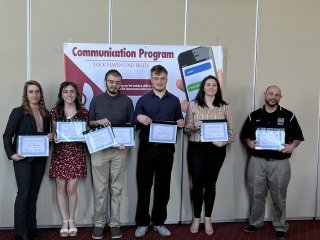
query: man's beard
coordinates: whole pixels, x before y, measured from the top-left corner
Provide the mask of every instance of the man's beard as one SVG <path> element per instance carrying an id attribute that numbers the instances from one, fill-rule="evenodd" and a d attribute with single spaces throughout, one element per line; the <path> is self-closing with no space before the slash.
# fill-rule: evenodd
<path id="1" fill-rule="evenodd" d="M 107 91 L 112 94 L 117 94 L 120 90 L 120 88 L 116 90 L 115 89 L 111 89 L 107 87 Z"/>
<path id="2" fill-rule="evenodd" d="M 270 101 L 265 100 L 266 105 L 267 105 L 271 107 L 277 106 L 279 103 L 280 102 L 276 101 L 273 100 L 274 103 L 272 104 L 269 103 Z"/>

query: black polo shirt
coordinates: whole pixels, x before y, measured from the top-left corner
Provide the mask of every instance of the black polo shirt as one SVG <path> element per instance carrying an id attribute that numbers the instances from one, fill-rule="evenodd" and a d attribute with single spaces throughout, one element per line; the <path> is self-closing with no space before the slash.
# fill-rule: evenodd
<path id="1" fill-rule="evenodd" d="M 266 112 L 264 107 L 253 112 L 248 116 L 245 122 L 240 135 L 241 139 L 245 139 L 249 138 L 253 140 L 257 139 L 255 133 L 258 128 L 276 128 L 284 129 L 285 133 L 285 143 L 289 144 L 293 142 L 293 140 L 298 140 L 303 141 L 304 139 L 302 131 L 296 118 L 294 114 L 290 111 L 278 105 L 276 112 L 270 113 Z M 249 149 L 251 155 L 268 159 L 283 159 L 290 158 L 291 154 L 281 152 L 277 150 L 263 150 Z"/>

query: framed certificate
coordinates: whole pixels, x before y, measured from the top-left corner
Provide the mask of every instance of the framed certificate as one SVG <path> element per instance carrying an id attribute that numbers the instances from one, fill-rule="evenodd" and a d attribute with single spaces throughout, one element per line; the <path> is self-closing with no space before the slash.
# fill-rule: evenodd
<path id="1" fill-rule="evenodd" d="M 113 147 L 117 147 L 121 144 L 128 147 L 132 147 L 135 146 L 135 140 L 134 129 L 133 125 L 113 125 L 112 128 L 113 133 L 118 144 L 117 144 Z"/>
<path id="2" fill-rule="evenodd" d="M 177 124 L 174 122 L 157 121 L 153 121 L 150 125 L 149 142 L 164 143 L 176 143 L 177 131 Z"/>
<path id="3" fill-rule="evenodd" d="M 201 125 L 200 134 L 201 138 L 201 142 L 211 142 L 224 141 L 228 141 L 227 121 L 225 120 L 203 120 L 203 124 Z"/>
<path id="4" fill-rule="evenodd" d="M 82 121 L 76 121 L 72 120 L 74 121 L 57 121 L 56 124 L 56 129 L 57 139 L 61 142 L 75 142 L 84 141 L 84 138 L 83 133 L 86 129 L 86 122 Z"/>
<path id="5" fill-rule="evenodd" d="M 47 135 L 20 135 L 19 137 L 18 135 L 17 148 L 17 153 L 25 157 L 32 157 L 49 156 L 49 141 Z"/>
<path id="6" fill-rule="evenodd" d="M 255 132 L 257 144 L 258 146 L 254 149 L 261 150 L 280 150 L 284 148 L 283 144 L 285 143 L 285 132 L 284 128 L 257 128 Z"/>
<path id="7" fill-rule="evenodd" d="M 117 144 L 117 142 L 110 126 L 106 127 L 100 127 L 83 132 L 86 143 L 90 154 L 110 147 Z"/>

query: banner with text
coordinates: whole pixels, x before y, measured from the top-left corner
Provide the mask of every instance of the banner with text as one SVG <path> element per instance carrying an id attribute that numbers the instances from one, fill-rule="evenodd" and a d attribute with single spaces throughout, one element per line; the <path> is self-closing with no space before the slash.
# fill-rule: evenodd
<path id="1" fill-rule="evenodd" d="M 92 96 L 105 92 L 106 88 L 104 80 L 105 73 L 111 69 L 117 69 L 123 76 L 121 88 L 122 93 L 131 97 L 135 105 L 139 97 L 145 94 L 151 90 L 150 73 L 150 69 L 155 65 L 163 65 L 168 71 L 168 80 L 167 89 L 182 101 L 187 100 L 193 100 L 198 90 L 199 85 L 201 81 L 205 76 L 212 75 L 218 76 L 220 83 L 222 83 L 223 60 L 223 55 L 222 46 L 185 46 L 163 45 L 141 45 L 119 44 L 68 43 L 64 43 L 64 50 L 65 81 L 72 81 L 77 83 L 82 96 L 83 102 L 88 110 Z"/>

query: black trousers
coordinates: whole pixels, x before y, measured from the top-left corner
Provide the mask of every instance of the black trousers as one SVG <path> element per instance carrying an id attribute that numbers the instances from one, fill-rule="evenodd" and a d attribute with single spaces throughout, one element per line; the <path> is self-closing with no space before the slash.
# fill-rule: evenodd
<path id="1" fill-rule="evenodd" d="M 145 140 L 141 140 L 139 148 L 137 164 L 137 177 L 138 199 L 136 213 L 136 222 L 138 226 L 148 226 L 151 222 L 155 225 L 163 225 L 167 217 L 167 206 L 170 196 L 171 173 L 173 164 L 173 155 L 175 151 L 175 147 L 174 144 L 158 144 L 150 143 Z M 151 189 L 154 181 L 154 196 L 152 212 L 150 218 L 149 210 Z"/>
<path id="2" fill-rule="evenodd" d="M 28 157 L 24 160 L 20 161 L 13 161 L 13 163 L 16 180 L 18 190 L 14 206 L 14 230 L 15 234 L 20 236 L 28 234 L 28 231 L 33 230 L 37 228 L 36 211 L 36 205 L 39 191 L 42 180 L 45 170 L 46 162 L 46 158 L 36 158 L 32 161 L 28 161 Z"/>
<path id="3" fill-rule="evenodd" d="M 205 217 L 211 217 L 212 212 L 216 194 L 216 184 L 218 176 L 226 155 L 226 146 L 218 147 L 211 143 L 197 142 L 190 142 L 189 140 L 188 147 L 187 156 L 188 160 L 189 172 L 191 176 L 192 182 L 191 196 L 193 205 L 194 217 L 200 218 L 202 209 L 203 201 L 205 205 Z"/>

